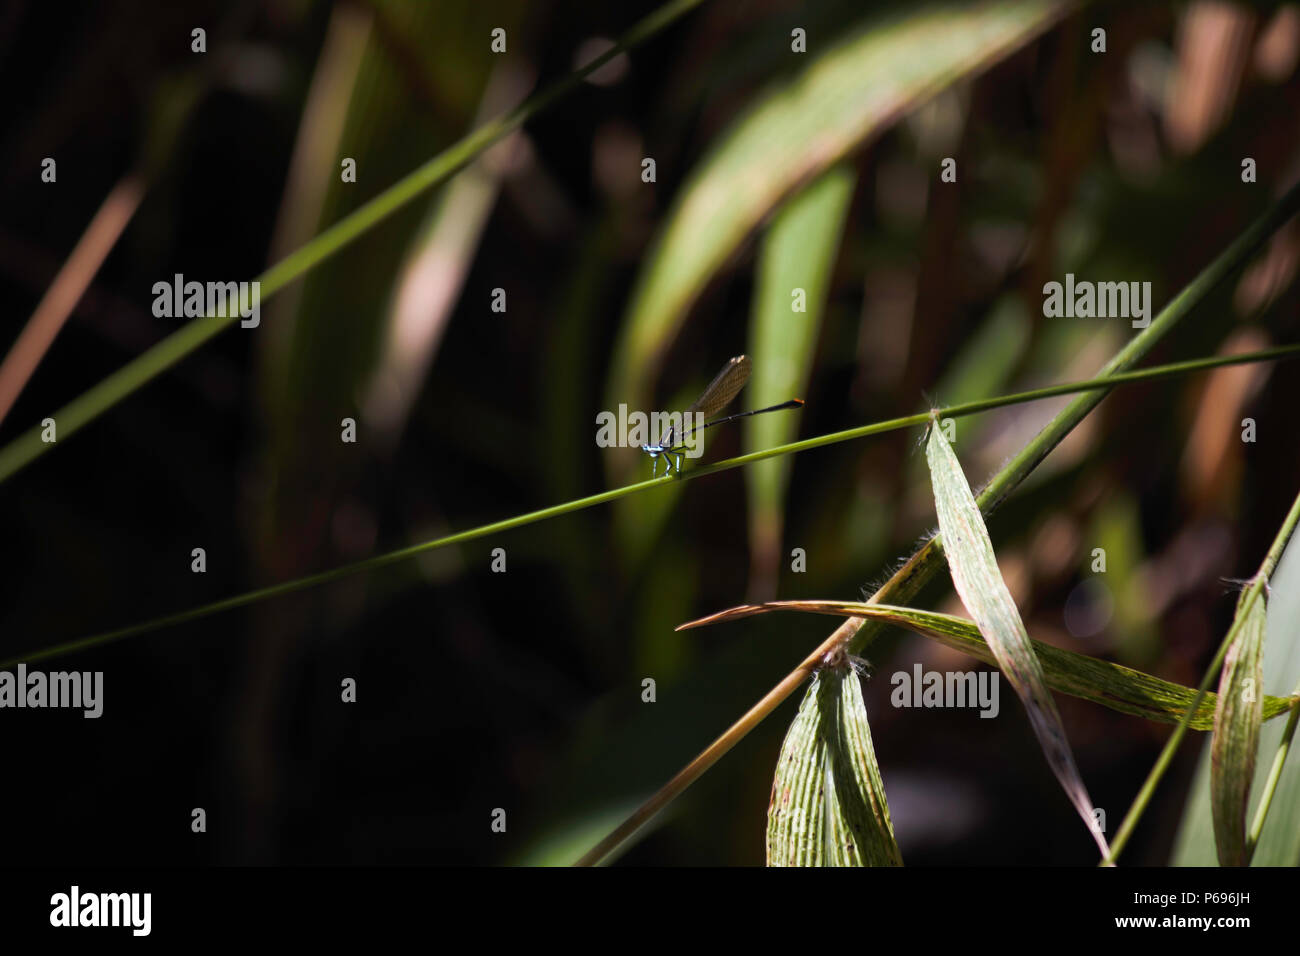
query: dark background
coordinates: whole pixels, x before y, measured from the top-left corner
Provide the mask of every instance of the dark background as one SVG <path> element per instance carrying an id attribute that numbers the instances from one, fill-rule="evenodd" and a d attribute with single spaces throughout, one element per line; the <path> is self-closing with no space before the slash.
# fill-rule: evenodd
<path id="1" fill-rule="evenodd" d="M 1 712 L 7 863 L 569 862 L 711 741 L 830 632 L 830 619 L 776 616 L 675 635 L 675 624 L 760 595 L 741 470 L 624 500 L 633 526 L 646 498 L 679 496 L 645 543 L 629 544 L 608 504 L 468 543 L 364 575 L 32 666 L 105 671 L 105 716 L 27 710 Z M 707 3 L 637 51 L 618 83 L 583 86 L 532 123 L 483 228 L 462 244 L 466 274 L 407 412 L 382 427 L 361 415 L 403 263 L 434 198 L 421 197 L 267 304 L 258 330 L 231 329 L 10 479 L 1 491 L 0 658 L 115 628 L 649 476 L 620 470 L 584 436 L 612 392 L 608 369 L 637 273 L 687 176 L 742 108 L 805 64 L 787 55 L 792 23 L 831 38 L 860 22 L 851 4 Z M 6 443 L 174 330 L 178 321 L 153 317 L 151 284 L 172 277 L 249 280 L 301 241 L 276 248 L 276 230 L 295 217 L 316 234 L 474 127 L 492 63 L 487 31 L 507 27 L 512 59 L 546 83 L 568 72 L 584 39 L 619 34 L 651 4 L 415 4 L 11 3 L 0 17 L 4 176 L 0 212 L 0 331 L 12 342 L 112 184 L 143 163 L 150 185 L 141 207 L 0 429 Z M 904 123 L 853 154 L 856 184 L 832 276 L 798 435 L 808 437 L 945 403 L 1090 375 L 1130 332 L 1125 323 L 1041 319 L 1042 277 L 1150 278 L 1157 308 L 1208 263 L 1300 170 L 1295 8 L 1235 7 L 1237 19 L 1197 25 L 1192 6 L 1102 7 L 1066 20 L 961 88 L 960 188 L 926 195 L 935 166 Z M 1232 617 L 1231 579 L 1253 574 L 1297 489 L 1296 369 L 1282 364 L 1132 387 L 1111 396 L 990 523 L 1031 635 L 1195 685 Z M 1096 850 L 1044 763 L 1019 705 L 1004 683 L 1001 718 L 889 707 L 890 673 L 978 666 L 916 638 L 894 633 L 873 646 L 866 700 L 903 857 L 908 864 L 1091 864 Z M 885 576 L 935 521 L 915 430 L 795 455 L 777 542 L 809 552 L 808 573 L 780 572 L 767 596 L 850 599 Z M 641 864 L 760 864 L 772 765 L 798 700 L 788 701 L 707 775 L 621 860 Z M 1160 362 L 1295 339 L 1297 239 L 1289 228 L 1243 279 L 1233 278 L 1151 357 Z M 359 96 L 337 155 L 358 156 L 359 183 L 341 189 L 335 153 L 316 157 L 330 190 L 313 206 L 289 186 L 289 168 L 328 35 L 347 17 L 371 18 L 364 68 L 342 81 Z M 754 243 L 710 283 L 658 368 L 660 398 L 698 387 L 729 357 L 747 349 Z M 1069 697 L 1058 700 L 1085 781 L 1116 827 L 1168 731 Z M 1059 405 L 1044 403 L 962 421 L 957 451 L 976 487 L 1019 446 L 998 438 L 1027 414 L 1043 422 Z M 1166 863 L 1200 741 L 1185 748 L 1125 857 L 1131 863 Z M 1101 540 L 1111 553 L 1113 614 L 1097 634 L 1072 635 L 1064 616 Z M 597 171 L 628 135 L 659 163 L 655 185 L 614 188 Z M 173 134 L 159 118 L 195 84 L 200 91 Z M 917 606 L 957 610 L 944 574 Z M 712 439 L 710 460 L 742 451 L 740 430 Z M 1160 101 L 1141 92 L 1151 63 L 1167 68 Z M 1111 51 L 1090 58 L 1087 31 L 1106 26 Z M 358 445 L 338 443 L 342 417 L 362 421 Z M 189 53 L 192 27 L 208 29 L 206 60 Z M 1259 159 L 1259 184 L 1239 182 L 1244 155 Z M 1257 444 L 1235 440 L 1244 416 L 1260 423 Z M 42 157 L 58 159 L 58 184 L 39 182 Z M 508 288 L 508 313 L 487 309 L 493 287 Z M 357 678 L 359 703 L 339 703 L 343 678 Z M 657 678 L 658 704 L 640 703 L 643 677 Z M 207 809 L 208 833 L 190 833 L 191 808 Z M 191 548 L 207 549 L 207 574 L 190 573 Z M 506 835 L 488 829 L 495 807 L 509 811 Z M 507 549 L 507 574 L 489 572 L 494 547 Z"/>

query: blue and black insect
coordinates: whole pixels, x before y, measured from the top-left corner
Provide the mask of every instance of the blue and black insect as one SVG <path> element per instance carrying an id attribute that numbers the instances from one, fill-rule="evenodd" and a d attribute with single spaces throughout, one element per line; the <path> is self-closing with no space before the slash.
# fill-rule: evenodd
<path id="1" fill-rule="evenodd" d="M 751 363 L 746 355 L 731 358 L 701 395 L 684 413 L 684 420 L 689 421 L 697 413 L 706 417 L 715 414 L 725 408 L 745 385 L 751 373 Z M 642 449 L 653 460 L 652 477 L 656 477 L 658 460 L 662 456 L 666 464 L 665 477 L 675 469 L 681 471 L 682 448 L 692 429 L 684 426 L 682 435 L 675 441 L 671 427 L 659 443 L 642 445 Z M 701 425 L 699 430 L 750 416 L 803 406 L 802 399 L 793 399 L 780 404 L 714 419 Z"/>

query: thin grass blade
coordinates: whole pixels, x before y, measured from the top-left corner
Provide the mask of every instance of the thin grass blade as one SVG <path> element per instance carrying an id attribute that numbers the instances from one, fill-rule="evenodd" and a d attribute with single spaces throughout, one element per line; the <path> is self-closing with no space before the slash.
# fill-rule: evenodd
<path id="1" fill-rule="evenodd" d="M 840 248 L 858 174 L 851 166 L 843 165 L 831 169 L 784 204 L 764 234 L 757 261 L 754 303 L 750 321 L 750 340 L 757 365 L 749 400 L 754 407 L 768 406 L 793 396 L 806 396 L 816 348 L 826 316 L 832 273 Z M 780 571 L 785 499 L 792 460 L 785 458 L 763 461 L 745 470 L 751 549 L 750 598 L 763 599 L 775 596 Z M 792 441 L 801 425 L 799 416 L 765 415 L 750 419 L 745 430 L 745 448 L 750 451 L 774 447 Z M 794 290 L 803 290 L 802 311 L 795 312 Z"/>
<path id="2" fill-rule="evenodd" d="M 1020 615 L 1001 575 L 983 517 L 958 462 L 939 426 L 931 427 L 926 449 L 941 534 L 955 589 L 982 632 L 997 659 L 998 665 L 1021 699 L 1047 761 L 1105 857 L 1110 855 L 1106 840 L 1094 820 L 1094 807 L 1079 773 L 1058 712 Z"/>

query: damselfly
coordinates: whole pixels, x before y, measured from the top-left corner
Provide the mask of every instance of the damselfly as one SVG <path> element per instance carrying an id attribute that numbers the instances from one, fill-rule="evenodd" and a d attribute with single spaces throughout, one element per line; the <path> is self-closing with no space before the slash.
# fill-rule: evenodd
<path id="1" fill-rule="evenodd" d="M 694 415 L 707 416 L 715 414 L 727 406 L 746 383 L 751 373 L 751 363 L 747 356 L 732 357 L 701 395 L 684 413 L 684 422 L 689 422 Z M 648 454 L 653 462 L 652 477 L 656 477 L 658 458 L 663 455 L 666 465 L 665 476 L 672 473 L 675 459 L 677 472 L 680 472 L 682 455 L 679 450 L 693 430 L 684 423 L 682 434 L 675 443 L 672 427 L 659 443 L 642 445 L 642 450 Z M 799 407 L 805 403 L 800 399 L 793 399 L 781 404 L 731 415 L 705 422 L 698 430 L 758 414 Z"/>

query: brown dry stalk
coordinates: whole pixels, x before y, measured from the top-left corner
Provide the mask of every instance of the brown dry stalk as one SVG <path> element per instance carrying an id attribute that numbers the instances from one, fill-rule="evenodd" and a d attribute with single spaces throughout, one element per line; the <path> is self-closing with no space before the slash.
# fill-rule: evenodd
<path id="1" fill-rule="evenodd" d="M 106 197 L 0 366 L 0 423 L 5 418 L 53 342 L 135 213 L 146 189 L 143 176 L 133 171 L 117 182 Z"/>

